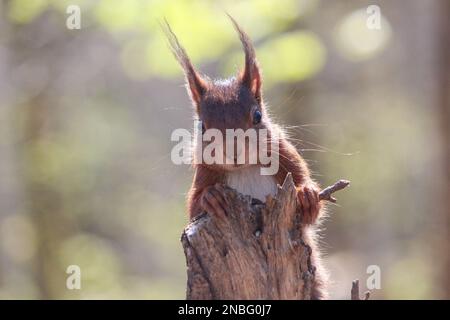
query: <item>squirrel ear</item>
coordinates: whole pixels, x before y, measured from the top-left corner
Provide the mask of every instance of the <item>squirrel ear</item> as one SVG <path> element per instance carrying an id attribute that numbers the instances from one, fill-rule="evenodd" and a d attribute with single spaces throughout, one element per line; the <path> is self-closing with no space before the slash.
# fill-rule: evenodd
<path id="1" fill-rule="evenodd" d="M 184 48 L 180 44 L 177 38 L 167 21 L 165 20 L 165 29 L 163 25 L 163 30 L 167 36 L 170 46 L 171 50 L 175 57 L 182 67 L 184 72 L 185 77 L 188 91 L 192 101 L 195 105 L 198 113 L 199 104 L 207 88 L 207 83 L 194 68 Z"/>
<path id="2" fill-rule="evenodd" d="M 241 28 L 233 17 L 227 14 L 234 26 L 239 35 L 244 50 L 245 56 L 245 66 L 239 77 L 242 84 L 248 87 L 258 102 L 261 102 L 261 87 L 262 81 L 261 74 L 255 55 L 255 51 L 252 43 L 250 39 L 246 33 Z"/>

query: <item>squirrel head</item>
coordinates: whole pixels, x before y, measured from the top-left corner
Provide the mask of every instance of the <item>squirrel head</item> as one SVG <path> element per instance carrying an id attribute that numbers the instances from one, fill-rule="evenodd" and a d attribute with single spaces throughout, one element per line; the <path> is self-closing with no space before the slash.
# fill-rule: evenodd
<path id="1" fill-rule="evenodd" d="M 245 62 L 243 70 L 236 76 L 223 80 L 213 80 L 197 72 L 191 62 L 185 50 L 180 44 L 176 36 L 166 21 L 166 32 L 172 52 L 184 71 L 187 90 L 192 102 L 197 117 L 202 123 L 202 130 L 215 129 L 220 130 L 225 137 L 226 129 L 241 129 L 245 131 L 251 128 L 258 129 L 270 129 L 270 120 L 267 116 L 262 98 L 262 83 L 261 72 L 256 59 L 254 48 L 250 39 L 234 19 L 228 15 L 238 33 L 245 55 Z M 223 169 L 231 169 L 239 166 L 222 166 Z"/>

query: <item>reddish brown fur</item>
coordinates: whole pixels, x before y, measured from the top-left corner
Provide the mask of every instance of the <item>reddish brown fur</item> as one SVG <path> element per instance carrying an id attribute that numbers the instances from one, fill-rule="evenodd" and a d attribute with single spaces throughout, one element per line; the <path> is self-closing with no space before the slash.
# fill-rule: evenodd
<path id="1" fill-rule="evenodd" d="M 261 128 L 266 128 L 270 131 L 279 130 L 277 126 L 273 125 L 268 117 L 262 97 L 261 86 L 261 76 L 251 41 L 234 20 L 230 17 L 240 37 L 245 53 L 245 67 L 242 73 L 236 78 L 232 78 L 225 81 L 212 81 L 203 79 L 194 69 L 185 51 L 180 45 L 176 37 L 168 26 L 168 36 L 174 53 L 184 70 L 189 93 L 192 99 L 198 117 L 204 124 L 206 129 L 213 128 L 221 130 L 241 128 L 245 130 L 252 127 Z M 275 177 L 278 184 L 282 184 L 288 172 L 292 173 L 293 179 L 298 191 L 298 209 L 302 211 L 302 229 L 305 241 L 313 249 L 312 264 L 316 267 L 315 278 L 315 285 L 313 289 L 313 299 L 320 299 L 325 298 L 325 285 L 327 281 L 321 264 L 320 257 L 316 242 L 315 230 L 311 225 L 317 222 L 322 212 L 318 196 L 319 187 L 312 179 L 307 164 L 294 147 L 282 134 L 279 140 L 279 169 Z M 227 169 L 219 165 L 194 164 L 195 174 L 187 200 L 189 215 L 191 219 L 205 211 L 226 218 L 227 212 L 227 206 L 221 194 L 221 184 L 225 183 L 225 177 Z M 263 115 L 263 121 L 255 127 L 252 123 L 252 113 L 257 108 Z"/>

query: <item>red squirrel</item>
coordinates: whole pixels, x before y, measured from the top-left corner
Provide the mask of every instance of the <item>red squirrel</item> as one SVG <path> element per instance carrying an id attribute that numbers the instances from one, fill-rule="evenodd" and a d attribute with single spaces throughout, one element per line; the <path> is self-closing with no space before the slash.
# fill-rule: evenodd
<path id="1" fill-rule="evenodd" d="M 225 135 L 225 129 L 265 129 L 273 135 L 277 132 L 279 149 L 278 154 L 278 171 L 272 175 L 262 175 L 259 169 L 261 165 L 248 163 L 238 164 L 235 157 L 233 163 L 217 164 L 194 163 L 195 176 L 187 198 L 189 218 L 192 219 L 204 212 L 226 219 L 229 209 L 223 195 L 223 186 L 227 185 L 241 193 L 265 202 L 267 194 L 274 196 L 277 191 L 277 184 L 282 184 L 287 174 L 291 172 L 297 191 L 297 205 L 302 214 L 301 226 L 306 242 L 312 249 L 312 262 L 315 267 L 315 281 L 312 298 L 317 299 L 326 299 L 326 273 L 322 266 L 316 242 L 316 226 L 324 211 L 319 199 L 320 187 L 312 178 L 307 164 L 295 148 L 288 140 L 280 127 L 271 121 L 262 94 L 262 76 L 251 40 L 234 19 L 230 17 L 242 44 L 245 55 L 245 67 L 237 76 L 224 80 L 211 80 L 196 71 L 187 54 L 168 24 L 167 25 L 167 34 L 172 51 L 183 69 L 188 93 L 191 99 L 195 112 L 195 117 L 202 122 L 204 132 L 211 128 L 218 129 Z M 249 152 L 246 146 L 244 152 Z"/>

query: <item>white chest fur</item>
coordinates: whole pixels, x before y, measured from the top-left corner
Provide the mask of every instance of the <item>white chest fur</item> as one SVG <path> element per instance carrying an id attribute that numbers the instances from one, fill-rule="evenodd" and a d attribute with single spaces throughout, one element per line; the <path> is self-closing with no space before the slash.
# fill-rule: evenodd
<path id="1" fill-rule="evenodd" d="M 249 195 L 264 202 L 266 201 L 266 196 L 270 194 L 271 195 L 275 195 L 277 191 L 277 184 L 274 176 L 266 175 L 262 175 L 258 166 L 252 166 L 247 168 L 240 170 L 233 171 L 228 173 L 226 179 L 226 184 L 230 187 L 245 195 Z"/>

